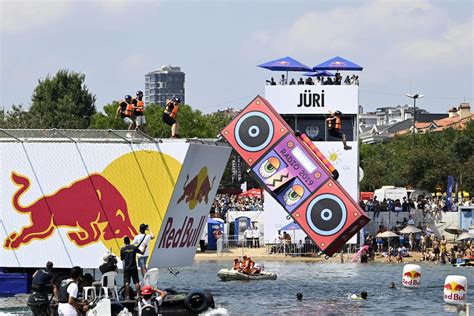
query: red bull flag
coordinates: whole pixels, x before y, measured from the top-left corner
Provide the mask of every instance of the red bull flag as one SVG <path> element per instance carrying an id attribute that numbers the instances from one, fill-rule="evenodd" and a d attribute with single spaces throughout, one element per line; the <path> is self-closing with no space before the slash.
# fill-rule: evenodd
<path id="1" fill-rule="evenodd" d="M 195 231 L 200 229 L 204 209 L 213 199 L 230 151 L 229 147 L 184 142 L 163 143 L 158 146 L 154 143 L 130 144 L 126 142 L 109 142 L 99 139 L 83 144 L 52 142 L 45 138 L 45 142 L 29 143 L 27 139 L 24 144 L 0 141 L 0 154 L 2 186 L 0 216 L 0 238 L 3 250 L 0 259 L 0 267 L 38 267 L 49 261 L 53 261 L 56 267 L 69 267 L 79 265 L 85 268 L 96 268 L 107 250 L 118 256 L 125 236 L 133 240 L 141 223 L 147 223 L 154 235 L 160 235 L 166 220 L 173 219 L 173 227 L 180 225 L 183 237 L 171 244 L 164 242 L 170 248 L 176 247 L 178 258 L 185 258 L 190 261 L 188 248 L 194 246 Z M 149 245 L 150 256 L 158 267 L 161 258 L 154 253 L 159 239 L 155 238 Z M 181 196 L 180 207 L 186 207 L 186 213 L 173 207 Z M 196 160 L 200 162 L 197 172 L 192 166 Z M 180 249 L 187 253 L 182 255 Z"/>

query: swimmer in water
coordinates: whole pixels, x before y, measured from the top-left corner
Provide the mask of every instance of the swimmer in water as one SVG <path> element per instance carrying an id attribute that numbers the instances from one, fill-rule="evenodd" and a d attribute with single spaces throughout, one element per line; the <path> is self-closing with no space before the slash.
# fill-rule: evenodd
<path id="1" fill-rule="evenodd" d="M 296 296 L 297 297 L 297 301 L 302 301 L 303 297 L 303 294 L 301 293 L 297 293 Z"/>
<path id="2" fill-rule="evenodd" d="M 353 300 L 366 300 L 368 295 L 369 294 L 365 291 L 364 291 L 360 293 L 360 296 L 356 295 L 357 294 L 353 294 L 349 297 Z"/>
<path id="3" fill-rule="evenodd" d="M 388 288 L 393 289 L 397 288 L 396 287 L 394 282 L 389 282 L 388 287 Z"/>

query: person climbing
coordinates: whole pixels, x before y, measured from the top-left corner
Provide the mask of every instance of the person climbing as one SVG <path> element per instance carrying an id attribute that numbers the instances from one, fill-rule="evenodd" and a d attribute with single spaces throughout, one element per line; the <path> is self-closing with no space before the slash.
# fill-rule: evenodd
<path id="1" fill-rule="evenodd" d="M 130 131 L 135 128 L 135 123 L 132 118 L 133 109 L 132 98 L 130 95 L 126 95 L 124 99 L 125 100 L 120 101 L 116 113 L 115 118 L 117 119 L 119 114 L 124 123 L 128 125 L 128 130 Z M 127 133 L 127 137 L 131 136 L 131 132 Z"/>
<path id="2" fill-rule="evenodd" d="M 330 135 L 337 138 L 342 139 L 342 141 L 344 146 L 344 150 L 350 150 L 353 148 L 349 146 L 348 146 L 346 142 L 346 138 L 345 134 L 342 133 L 341 128 L 342 130 L 342 125 L 341 121 L 342 113 L 339 111 L 335 111 L 334 113 L 329 111 L 330 115 L 326 120 L 328 127 L 328 131 Z"/>
<path id="3" fill-rule="evenodd" d="M 162 116 L 163 120 L 167 125 L 171 126 L 171 138 L 180 138 L 178 131 L 179 126 L 177 120 L 177 115 L 179 108 L 180 102 L 180 98 L 176 97 L 166 101 L 166 106 Z"/>
<path id="4" fill-rule="evenodd" d="M 133 113 L 135 117 L 135 122 L 137 131 L 139 129 L 145 133 L 146 133 L 146 121 L 144 113 L 145 111 L 143 97 L 143 93 L 140 89 L 136 92 L 136 96 L 137 97 L 132 100 L 133 109 Z"/>

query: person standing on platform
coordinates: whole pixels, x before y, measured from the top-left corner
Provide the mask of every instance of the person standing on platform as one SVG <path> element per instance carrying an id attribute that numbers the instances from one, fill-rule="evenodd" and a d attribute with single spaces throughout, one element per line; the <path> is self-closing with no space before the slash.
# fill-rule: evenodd
<path id="1" fill-rule="evenodd" d="M 149 229 L 149 226 L 143 223 L 142 223 L 139 228 L 140 233 L 136 236 L 135 237 L 133 241 L 133 244 L 138 246 L 143 252 L 143 254 L 142 255 L 138 254 L 138 267 L 141 269 L 142 277 L 144 277 L 147 271 L 146 263 L 147 263 L 148 258 L 149 254 L 148 249 L 150 241 L 151 240 L 155 238 L 153 234 Z M 149 230 L 149 234 L 145 233 Z"/>
<path id="2" fill-rule="evenodd" d="M 128 130 L 131 131 L 131 130 L 135 128 L 135 123 L 133 119 L 132 118 L 133 109 L 132 98 L 130 95 L 126 95 L 123 101 L 120 101 L 116 113 L 115 118 L 117 119 L 119 115 L 125 124 L 128 125 Z M 126 137 L 131 137 L 131 133 L 129 132 Z"/>
<path id="3" fill-rule="evenodd" d="M 136 98 L 132 99 L 133 111 L 135 118 L 136 129 L 139 129 L 145 133 L 146 133 L 146 121 L 144 113 L 145 110 L 144 105 L 143 96 L 143 92 L 139 89 L 136 93 Z"/>
<path id="4" fill-rule="evenodd" d="M 256 248 L 260 248 L 260 232 L 257 226 L 255 224 L 252 231 L 252 235 L 255 249 Z"/>
<path id="5" fill-rule="evenodd" d="M 249 226 L 244 232 L 244 236 L 246 239 L 246 246 L 249 248 L 253 248 L 253 232 L 251 226 Z"/>
<path id="6" fill-rule="evenodd" d="M 125 246 L 121 248 L 120 255 L 121 259 L 123 262 L 123 268 L 125 291 L 125 298 L 130 298 L 130 282 L 133 281 L 135 285 L 136 292 L 138 295 L 140 287 L 136 258 L 137 253 L 144 254 L 144 251 L 140 250 L 140 245 L 138 246 L 130 244 L 130 239 L 126 236 L 124 239 Z"/>

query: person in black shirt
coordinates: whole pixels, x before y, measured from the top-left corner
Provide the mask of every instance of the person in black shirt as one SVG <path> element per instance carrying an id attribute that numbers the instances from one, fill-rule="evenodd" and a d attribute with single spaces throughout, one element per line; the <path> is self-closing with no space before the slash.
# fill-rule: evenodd
<path id="1" fill-rule="evenodd" d="M 180 138 L 179 134 L 178 133 L 179 125 L 177 121 L 177 115 L 179 108 L 180 102 L 180 98 L 176 97 L 174 98 L 166 101 L 166 105 L 163 114 L 162 118 L 164 122 L 165 123 L 171 127 L 171 138 Z"/>
<path id="2" fill-rule="evenodd" d="M 32 283 L 32 290 L 36 291 L 37 292 L 50 294 L 53 293 L 53 286 L 52 279 L 53 281 L 53 276 L 52 272 L 53 264 L 52 262 L 48 261 L 46 265 L 46 269 L 42 269 L 38 270 L 33 274 Z"/>
<path id="3" fill-rule="evenodd" d="M 137 265 L 136 258 L 137 253 L 143 254 L 147 246 L 144 247 L 143 251 L 139 249 L 140 245 L 135 246 L 130 244 L 130 240 L 129 237 L 124 237 L 124 241 L 125 245 L 121 250 L 120 255 L 121 259 L 123 262 L 123 267 L 125 290 L 125 298 L 130 297 L 130 284 L 131 278 L 135 285 L 136 291 L 138 294 L 140 289 L 138 271 Z"/>
<path id="4" fill-rule="evenodd" d="M 308 85 L 314 85 L 314 83 L 311 77 L 309 77 L 305 80 L 305 84 Z"/>
<path id="5" fill-rule="evenodd" d="M 295 85 L 296 83 L 293 77 L 290 81 L 289 85 Z"/>
<path id="6" fill-rule="evenodd" d="M 304 82 L 302 78 L 300 76 L 300 78 L 297 84 L 300 85 L 304 85 Z"/>

